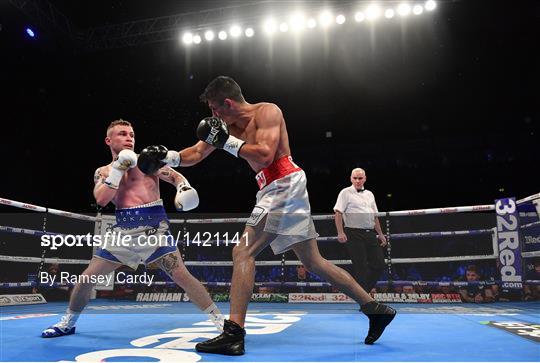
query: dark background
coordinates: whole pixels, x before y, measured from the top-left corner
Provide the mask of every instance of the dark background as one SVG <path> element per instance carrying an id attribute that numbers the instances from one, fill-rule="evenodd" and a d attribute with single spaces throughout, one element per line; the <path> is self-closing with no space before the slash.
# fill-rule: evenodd
<path id="1" fill-rule="evenodd" d="M 352 167 L 365 167 L 369 178 L 366 186 L 375 193 L 381 211 L 492 203 L 495 198 L 506 196 L 523 197 L 538 192 L 539 62 L 538 55 L 540 12 L 539 2 L 439 1 L 436 11 L 406 20 L 380 20 L 372 27 L 352 21 L 328 31 L 325 38 L 320 31 L 309 31 L 296 41 L 289 35 L 276 36 L 270 44 L 262 34 L 235 42 L 229 40 L 185 48 L 177 40 L 96 52 L 85 51 L 53 30 L 33 27 L 39 36 L 30 40 L 23 31 L 33 21 L 9 1 L 0 1 L 0 24 L 2 104 L 0 120 L 2 165 L 0 197 L 66 210 L 91 212 L 94 169 L 110 162 L 110 153 L 103 140 L 108 122 L 121 117 L 132 122 L 136 131 L 136 152 L 150 144 L 162 144 L 173 150 L 195 144 L 195 128 L 200 119 L 210 114 L 197 97 L 214 76 L 229 75 L 238 81 L 248 102 L 272 101 L 280 106 L 286 119 L 293 157 L 306 170 L 312 210 L 317 213 L 331 213 L 338 192 L 348 185 Z M 249 212 L 254 204 L 257 187 L 247 163 L 218 150 L 196 167 L 179 169 L 199 191 L 201 202 L 198 212 Z M 236 1 L 49 1 L 79 29 L 240 3 Z M 163 184 L 162 193 L 168 210 L 173 210 L 174 187 Z M 312 3 L 304 2 L 306 10 Z"/>

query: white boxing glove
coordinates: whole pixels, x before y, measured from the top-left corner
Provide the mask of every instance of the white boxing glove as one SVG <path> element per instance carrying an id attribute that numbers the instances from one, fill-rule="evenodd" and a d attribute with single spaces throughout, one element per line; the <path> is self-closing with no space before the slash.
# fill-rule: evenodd
<path id="1" fill-rule="evenodd" d="M 105 179 L 104 184 L 113 189 L 118 189 L 121 180 L 124 174 L 128 169 L 136 167 L 137 163 L 137 154 L 131 150 L 125 149 L 118 154 L 118 158 L 112 164 L 109 172 L 109 176 Z"/>
<path id="2" fill-rule="evenodd" d="M 190 185 L 186 180 L 185 182 L 181 183 L 177 186 L 177 192 L 174 200 L 175 208 L 179 211 L 188 211 L 193 209 L 197 207 L 199 203 L 199 199 L 197 191 L 193 188 Z"/>

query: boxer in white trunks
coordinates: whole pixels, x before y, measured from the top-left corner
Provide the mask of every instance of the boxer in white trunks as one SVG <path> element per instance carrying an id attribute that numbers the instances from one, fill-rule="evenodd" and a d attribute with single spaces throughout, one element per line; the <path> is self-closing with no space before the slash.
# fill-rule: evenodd
<path id="1" fill-rule="evenodd" d="M 359 303 L 363 312 L 369 317 L 370 327 L 364 343 L 373 345 L 397 313 L 393 308 L 378 303 L 344 270 L 320 256 L 316 240 L 317 234 L 312 221 L 304 171 L 292 161 L 286 125 L 281 111 L 274 103 L 246 103 L 238 84 L 230 77 L 220 76 L 212 81 L 201 96 L 201 101 L 207 103 L 214 116 L 202 120 L 197 129 L 198 143 L 180 151 L 180 166 L 191 166 L 200 162 L 218 147 L 236 156 L 245 159 L 255 172 L 259 190 L 256 204 L 246 225 L 243 238 L 233 250 L 233 272 L 230 299 L 230 319 L 225 321 L 224 332 L 218 337 L 196 344 L 196 351 L 232 355 L 244 355 L 244 326 L 247 309 L 253 290 L 255 274 L 255 258 L 269 244 L 276 254 L 292 249 L 306 268 L 324 279 Z"/>
<path id="2" fill-rule="evenodd" d="M 207 314 L 221 332 L 224 318 L 204 287 L 185 267 L 175 241 L 169 231 L 169 222 L 160 197 L 159 180 L 165 181 L 175 186 L 177 190 L 175 205 L 178 210 L 190 210 L 198 205 L 198 194 L 189 184 L 187 179 L 170 167 L 178 165 L 177 152 L 168 152 L 170 158 L 166 158 L 167 152 L 163 147 L 146 148 L 139 157 L 134 153 L 135 137 L 132 126 L 128 121 L 117 120 L 108 125 L 105 143 L 109 146 L 113 161 L 108 165 L 98 168 L 95 173 L 94 197 L 100 206 L 105 206 L 111 201 L 116 207 L 116 224 L 113 228 L 115 232 L 131 236 L 132 245 L 128 247 L 116 244 L 111 240 L 99 248 L 82 275 L 89 277 L 85 281 L 92 281 L 91 276 L 107 275 L 124 264 L 136 269 L 140 262 L 152 267 L 160 268 L 170 276 L 172 280 L 185 290 L 194 304 Z M 70 298 L 69 306 L 61 321 L 41 332 L 43 338 L 52 338 L 75 333 L 75 324 L 80 314 L 89 301 L 93 283 L 82 282 L 75 285 Z M 145 168 L 154 154 L 165 152 L 164 160 L 152 175 L 145 175 L 136 167 L 138 160 Z M 144 237 L 155 236 L 154 240 L 161 243 L 146 243 Z"/>

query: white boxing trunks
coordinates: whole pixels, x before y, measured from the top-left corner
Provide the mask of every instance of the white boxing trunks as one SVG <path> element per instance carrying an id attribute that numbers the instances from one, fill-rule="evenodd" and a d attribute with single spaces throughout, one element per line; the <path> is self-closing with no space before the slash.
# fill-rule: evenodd
<path id="1" fill-rule="evenodd" d="M 291 156 L 285 156 L 275 161 L 268 167 L 260 171 L 256 177 L 260 189 L 256 197 L 256 204 L 246 225 L 256 226 L 266 217 L 264 231 L 278 235 L 270 244 L 274 254 L 280 254 L 290 249 L 293 244 L 318 237 L 312 218 L 307 189 L 307 179 L 303 170 L 293 163 Z"/>
<path id="2" fill-rule="evenodd" d="M 161 200 L 143 205 L 124 209 L 118 209 L 115 211 L 117 224 L 113 226 L 113 234 L 104 237 L 104 245 L 96 250 L 95 256 L 109 261 L 121 263 L 130 267 L 136 270 L 140 263 L 149 264 L 168 254 L 173 253 L 177 250 L 176 242 L 169 231 L 169 222 Z M 118 236 L 130 236 L 123 241 Z"/>

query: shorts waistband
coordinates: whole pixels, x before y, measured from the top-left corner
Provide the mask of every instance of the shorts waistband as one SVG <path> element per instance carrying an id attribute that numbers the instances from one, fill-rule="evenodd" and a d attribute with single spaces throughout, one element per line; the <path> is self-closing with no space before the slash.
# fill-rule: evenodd
<path id="1" fill-rule="evenodd" d="M 267 167 L 263 169 L 256 174 L 255 178 L 259 187 L 259 189 L 263 189 L 267 185 L 274 181 L 292 173 L 303 170 L 299 166 L 294 163 L 291 156 L 283 156 L 275 161 Z"/>
<path id="2" fill-rule="evenodd" d="M 159 226 L 160 222 L 164 220 L 168 222 L 167 214 L 162 204 L 161 200 L 158 201 L 139 206 L 121 209 L 117 209 L 115 213 L 117 225 L 115 226 L 123 228 L 134 228 L 142 226 L 148 226 L 155 227 Z"/>

